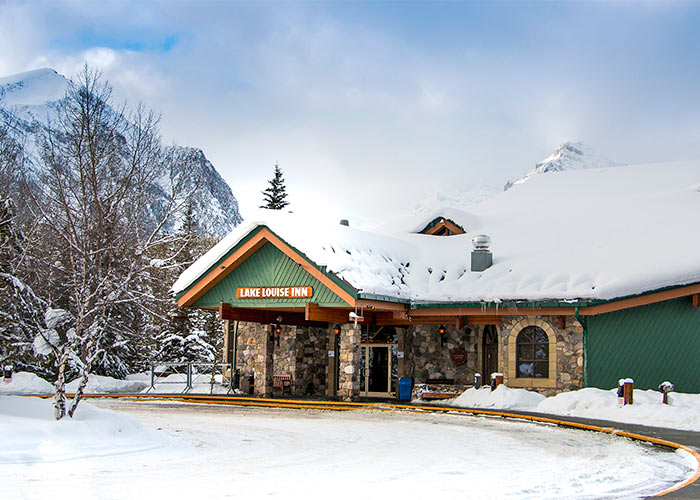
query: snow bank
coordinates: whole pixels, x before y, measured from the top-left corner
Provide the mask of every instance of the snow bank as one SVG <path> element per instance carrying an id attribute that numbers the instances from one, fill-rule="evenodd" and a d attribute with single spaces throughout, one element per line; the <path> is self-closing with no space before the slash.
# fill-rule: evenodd
<path id="1" fill-rule="evenodd" d="M 581 390 L 564 393 L 548 398 L 537 405 L 534 411 L 562 415 L 584 417 L 655 426 L 673 428 L 691 431 L 700 431 L 700 394 L 669 393 L 669 404 L 662 404 L 662 393 L 652 390 L 634 390 L 633 397 L 634 404 L 623 406 L 617 404 L 617 389 L 606 390 L 591 388 L 586 388 Z"/>
<path id="2" fill-rule="evenodd" d="M 132 393 L 137 393 L 148 387 L 151 383 L 141 380 L 121 380 L 109 377 L 91 374 L 88 379 L 88 383 L 84 392 L 88 394 Z M 80 378 L 77 378 L 66 385 L 66 392 L 71 393 L 75 393 L 80 383 Z"/>
<path id="3" fill-rule="evenodd" d="M 34 374 L 29 372 L 15 372 L 10 383 L 0 381 L 0 394 L 12 394 L 16 395 L 25 394 L 50 394 L 54 393 L 54 386 L 50 383 Z"/>
<path id="4" fill-rule="evenodd" d="M 542 395 L 538 393 L 521 389 L 516 389 L 510 388 L 504 385 L 500 385 L 492 392 L 489 386 L 478 389 L 471 388 L 462 393 L 460 396 L 450 401 L 452 405 L 463 407 L 488 408 L 511 409 L 530 409 L 535 407 L 546 398 Z"/>
<path id="5" fill-rule="evenodd" d="M 662 393 L 652 390 L 634 390 L 633 399 L 635 404 L 623 406 L 618 404 L 617 389 L 605 390 L 594 388 L 587 388 L 563 393 L 547 398 L 538 393 L 522 389 L 514 389 L 501 385 L 492 392 L 488 386 L 478 389 L 470 388 L 454 399 L 444 400 L 442 404 L 473 408 L 511 409 L 566 416 L 582 417 L 628 423 L 671 428 L 700 432 L 700 394 L 669 393 L 669 405 L 662 404 Z"/>
<path id="6" fill-rule="evenodd" d="M 166 435 L 145 427 L 131 416 L 105 409 L 101 409 L 83 401 L 78 408 L 74 418 L 65 418 L 59 421 L 54 420 L 53 400 L 16 396 L 0 396 L 0 464 L 52 462 L 82 458 L 115 455 L 157 448 L 163 446 L 169 439 Z"/>

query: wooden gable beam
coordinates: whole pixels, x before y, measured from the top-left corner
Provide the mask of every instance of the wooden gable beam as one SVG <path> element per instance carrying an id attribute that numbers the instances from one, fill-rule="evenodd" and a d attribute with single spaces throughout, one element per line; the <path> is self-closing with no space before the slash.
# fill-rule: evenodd
<path id="1" fill-rule="evenodd" d="M 267 242 L 272 244 L 333 292 L 350 306 L 354 307 L 356 302 L 355 297 L 346 291 L 326 275 L 269 230 L 263 227 L 253 236 L 215 268 L 189 288 L 178 300 L 178 307 L 189 307 Z"/>
<path id="2" fill-rule="evenodd" d="M 696 294 L 692 295 L 692 305 L 693 309 L 698 309 L 699 306 L 700 308 L 700 294 Z"/>
<path id="3" fill-rule="evenodd" d="M 221 303 L 219 309 L 219 319 L 224 320 L 231 320 L 249 322 L 264 324 L 276 324 L 298 326 L 303 326 L 326 327 L 327 323 L 323 322 L 311 321 L 306 320 L 304 312 L 257 309 L 232 307 L 229 303 Z"/>
<path id="4" fill-rule="evenodd" d="M 306 303 L 305 310 L 305 320 L 308 321 L 324 322 L 329 323 L 347 323 L 355 321 L 349 317 L 351 310 L 344 309 L 319 307 L 317 303 Z M 358 318 L 358 322 L 364 322 L 365 318 Z"/>

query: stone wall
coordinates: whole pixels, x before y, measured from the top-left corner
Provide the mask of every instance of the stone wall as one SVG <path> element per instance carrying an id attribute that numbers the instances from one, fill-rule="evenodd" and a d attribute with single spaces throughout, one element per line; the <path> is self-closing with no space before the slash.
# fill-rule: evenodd
<path id="1" fill-rule="evenodd" d="M 238 333 L 238 357 L 237 364 L 242 377 L 254 375 L 255 395 L 273 395 L 272 376 L 276 374 L 292 375 L 292 395 L 326 395 L 327 347 L 329 333 L 327 329 L 282 325 L 279 340 L 273 332 L 273 326 L 254 323 L 240 322 Z M 277 388 L 274 394 L 280 394 Z"/>
<path id="2" fill-rule="evenodd" d="M 437 325 L 421 325 L 407 328 L 405 346 L 408 360 L 405 364 L 407 376 L 413 376 L 415 384 L 425 383 L 429 379 L 453 379 L 456 385 L 472 384 L 477 365 L 477 355 L 475 343 L 476 336 L 473 330 L 468 334 L 466 328 L 458 330 L 454 325 L 446 327 L 446 336 L 443 344 Z M 467 352 L 467 362 L 460 366 L 455 366 L 452 362 L 450 356 L 455 348 L 461 348 Z"/>
<path id="3" fill-rule="evenodd" d="M 297 327 L 296 346 L 296 372 L 294 383 L 294 393 L 300 395 L 313 395 L 322 396 L 326 394 L 327 387 L 328 343 L 331 334 L 328 328 L 307 328 Z"/>

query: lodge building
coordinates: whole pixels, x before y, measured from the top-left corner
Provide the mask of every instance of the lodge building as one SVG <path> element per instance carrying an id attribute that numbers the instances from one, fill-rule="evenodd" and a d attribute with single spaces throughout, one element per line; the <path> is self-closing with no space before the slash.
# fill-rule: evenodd
<path id="1" fill-rule="evenodd" d="M 234 362 L 253 394 L 272 396 L 280 376 L 289 381 L 291 394 L 349 398 L 397 396 L 397 379 L 410 376 L 416 384 L 437 383 L 457 392 L 473 384 L 477 373 L 486 381 L 492 372 L 503 372 L 506 385 L 551 394 L 584 387 L 613 388 L 619 378 L 632 377 L 638 388 L 654 388 L 668 379 L 682 392 L 700 392 L 700 232 L 686 226 L 700 215 L 700 164 L 683 164 L 665 167 L 637 166 L 549 174 L 533 179 L 467 211 L 443 208 L 426 217 L 413 217 L 368 231 L 341 224 L 325 224 L 290 214 L 270 213 L 237 228 L 187 270 L 173 286 L 179 306 L 214 309 L 226 323 L 225 361 Z"/>

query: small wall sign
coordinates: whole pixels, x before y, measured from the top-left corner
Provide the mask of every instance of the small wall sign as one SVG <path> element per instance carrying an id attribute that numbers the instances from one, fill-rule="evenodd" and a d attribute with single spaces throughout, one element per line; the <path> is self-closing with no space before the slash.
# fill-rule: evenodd
<path id="1" fill-rule="evenodd" d="M 328 357 L 330 358 L 334 358 L 335 356 L 335 352 L 333 350 L 329 350 L 328 353 Z"/>
<path id="2" fill-rule="evenodd" d="M 467 360 L 467 354 L 465 350 L 461 348 L 454 348 L 450 354 L 450 358 L 454 366 L 461 366 L 465 364 Z"/>
<path id="3" fill-rule="evenodd" d="M 404 352 L 402 351 L 397 351 L 397 358 L 399 359 L 403 359 L 404 357 Z"/>
<path id="4" fill-rule="evenodd" d="M 236 299 L 262 299 L 285 298 L 311 298 L 313 295 L 313 288 L 309 286 L 302 286 L 298 287 L 289 286 L 285 287 L 238 287 L 236 290 Z"/>

